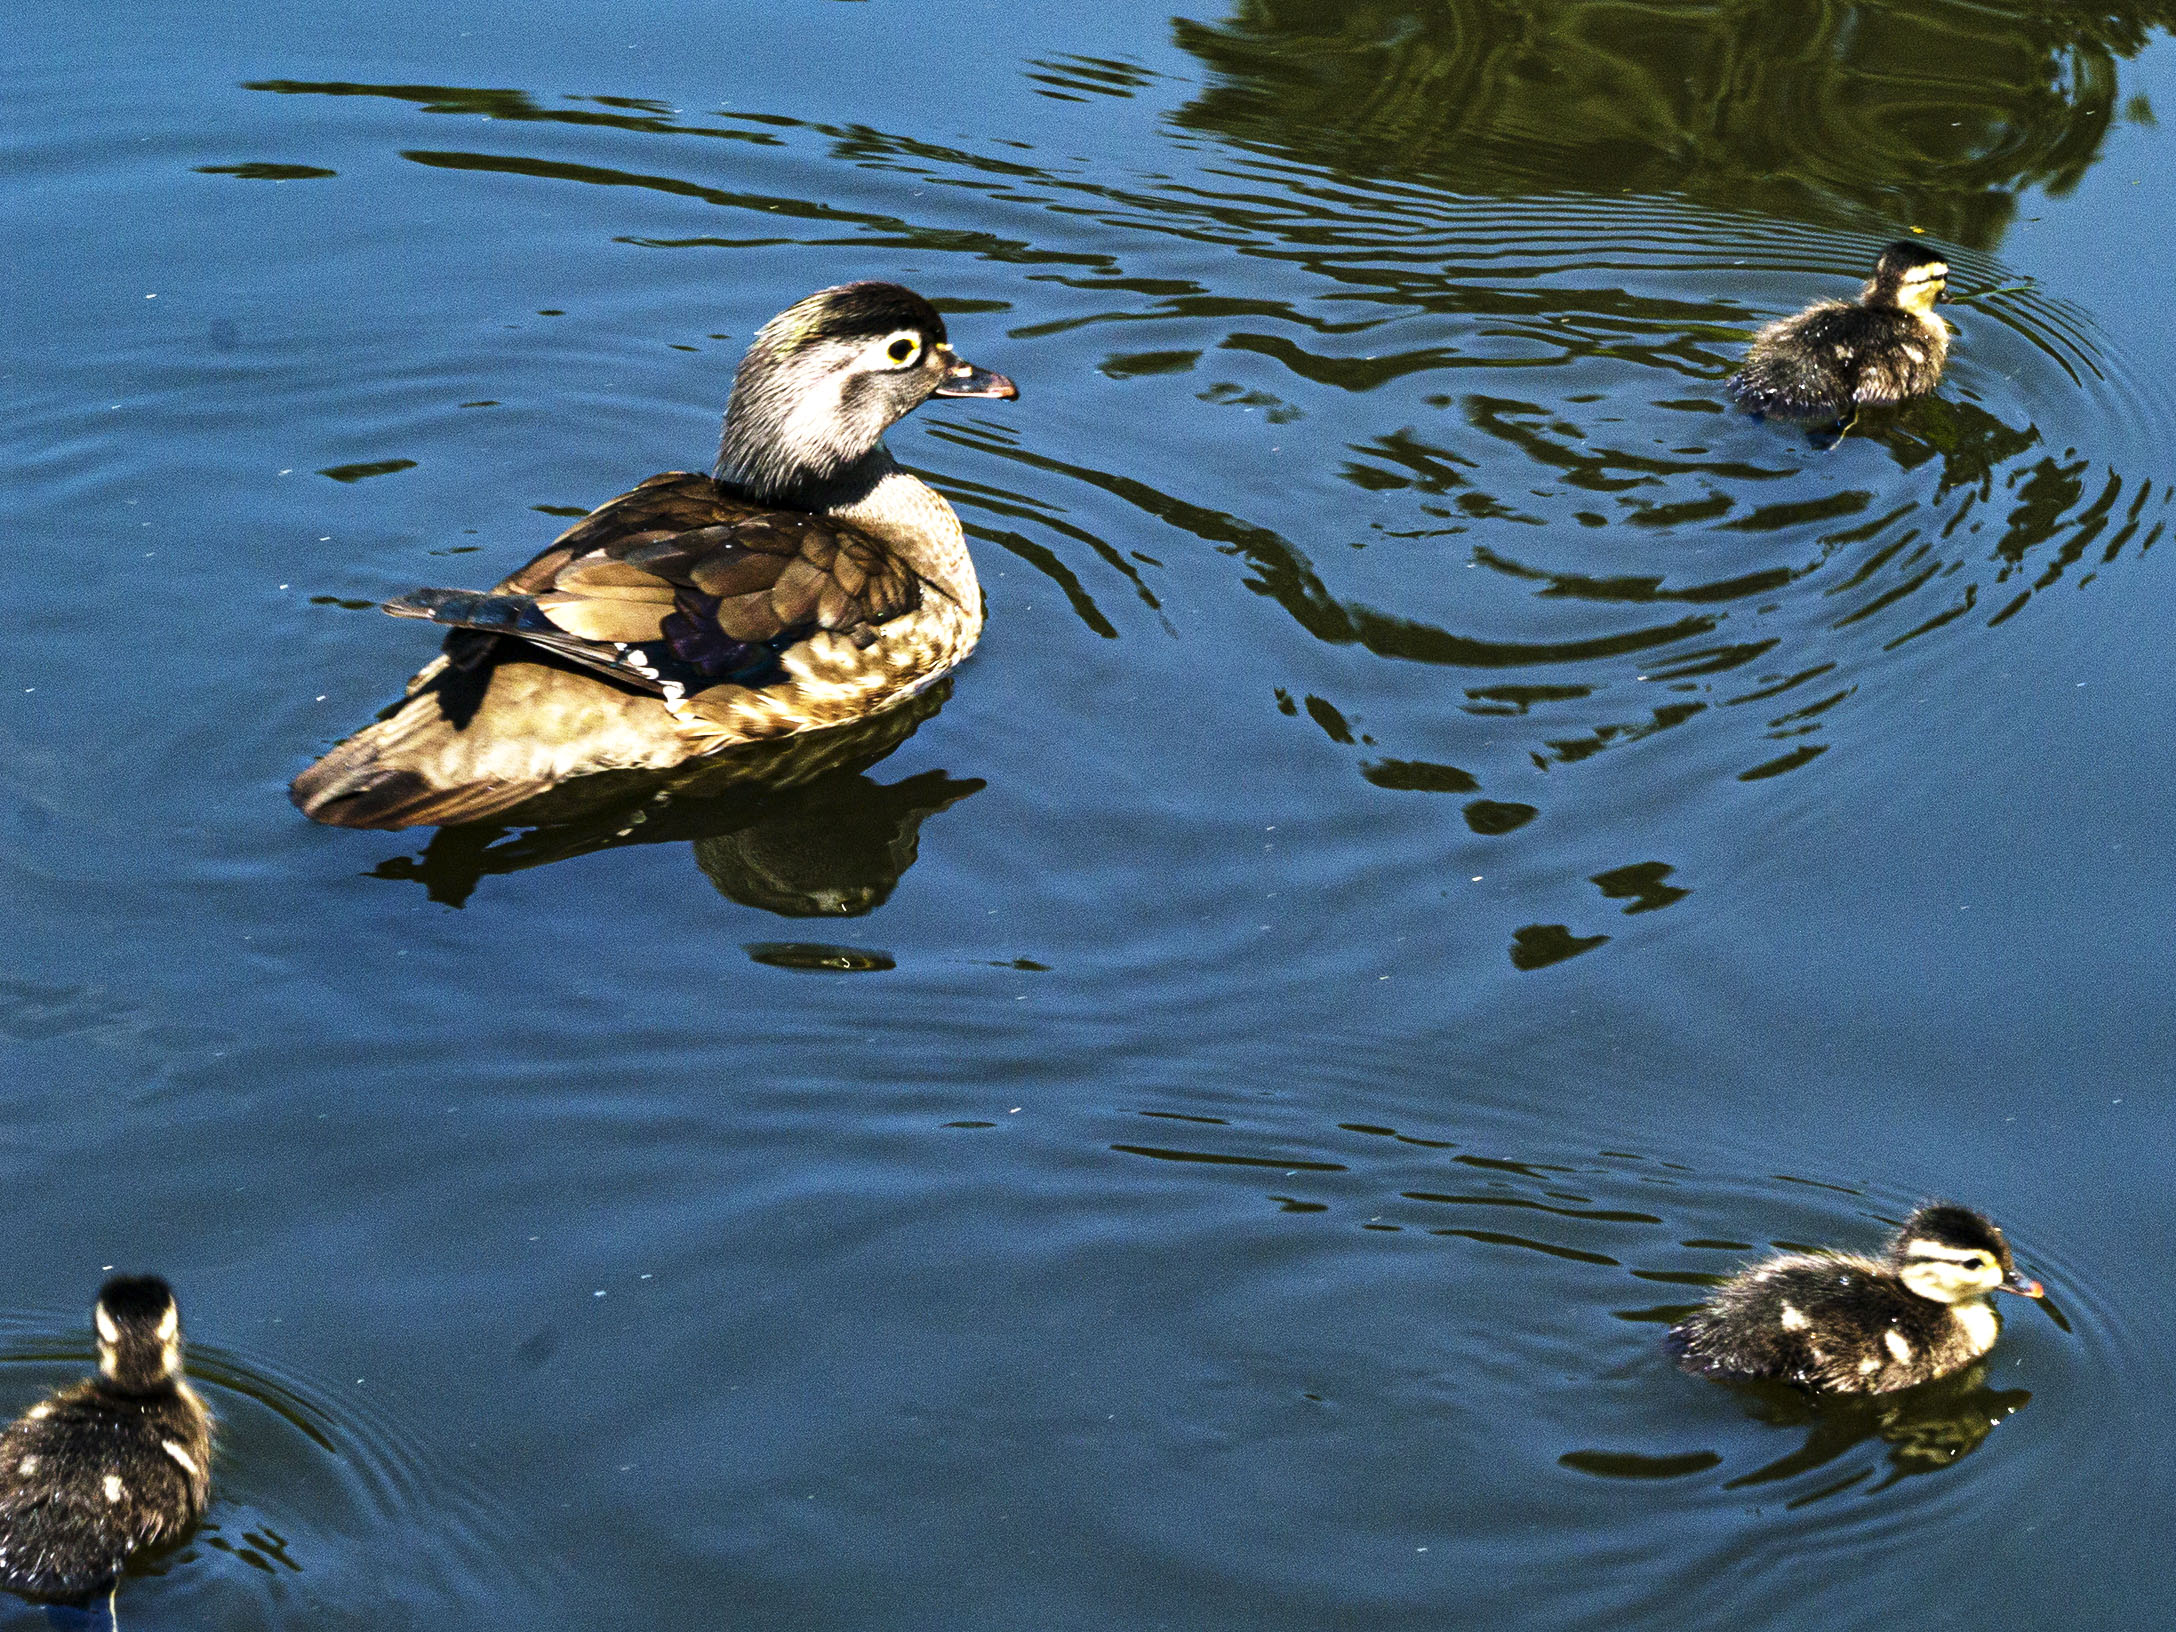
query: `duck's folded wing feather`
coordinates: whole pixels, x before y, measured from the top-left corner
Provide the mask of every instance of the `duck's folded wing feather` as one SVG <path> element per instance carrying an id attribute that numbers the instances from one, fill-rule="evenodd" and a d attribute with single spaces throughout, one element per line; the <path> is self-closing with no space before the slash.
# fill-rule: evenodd
<path id="1" fill-rule="evenodd" d="M 738 498 L 706 477 L 669 472 L 598 508 L 492 593 L 422 590 L 388 603 L 387 610 L 485 634 L 515 636 L 651 691 L 721 683 L 759 684 L 785 648 L 821 628 L 868 645 L 877 626 L 920 605 L 921 582 L 903 561 L 876 538 L 828 517 L 762 508 Z M 481 659 L 472 639 L 452 655 L 457 663 Z"/>

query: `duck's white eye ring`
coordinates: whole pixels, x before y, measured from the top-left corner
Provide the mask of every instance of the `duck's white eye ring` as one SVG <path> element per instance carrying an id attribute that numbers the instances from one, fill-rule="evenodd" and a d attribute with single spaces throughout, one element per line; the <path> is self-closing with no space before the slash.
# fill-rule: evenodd
<path id="1" fill-rule="evenodd" d="M 916 360 L 921 348 L 919 340 L 912 335 L 902 334 L 893 338 L 885 348 L 886 356 L 895 364 L 902 367 L 908 366 Z"/>

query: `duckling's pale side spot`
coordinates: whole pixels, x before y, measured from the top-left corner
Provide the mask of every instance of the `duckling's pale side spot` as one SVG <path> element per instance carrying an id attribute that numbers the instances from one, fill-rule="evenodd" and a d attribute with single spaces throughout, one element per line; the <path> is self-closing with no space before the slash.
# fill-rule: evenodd
<path id="1" fill-rule="evenodd" d="M 1818 1391 L 1886 1393 L 1950 1374 L 1989 1351 L 1999 1331 L 1999 1319 L 1985 1298 L 1997 1290 L 2039 1297 L 2040 1284 L 2019 1273 L 2002 1232 L 1983 1215 L 1953 1204 L 1933 1203 L 1916 1210 L 1879 1259 L 1840 1254 L 1786 1254 L 1747 1269 L 1719 1288 L 1706 1306 L 1672 1328 L 1668 1339 L 1684 1369 L 1722 1379 L 1780 1378 Z"/>
<path id="2" fill-rule="evenodd" d="M 949 347 L 943 318 L 920 296 L 895 284 L 859 283 L 820 291 L 764 325 L 737 373 L 714 476 L 670 471 L 599 507 L 492 591 L 420 589 L 385 609 L 449 626 L 444 656 L 415 676 L 401 705 L 298 776 L 291 797 L 311 818 L 341 826 L 392 827 L 474 820 L 511 807 L 561 781 L 602 770 L 670 768 L 726 748 L 850 723 L 904 704 L 971 653 L 982 630 L 982 594 L 957 516 L 943 497 L 895 464 L 881 440 L 890 425 L 931 397 L 1014 398 L 1012 382 L 962 361 Z"/>

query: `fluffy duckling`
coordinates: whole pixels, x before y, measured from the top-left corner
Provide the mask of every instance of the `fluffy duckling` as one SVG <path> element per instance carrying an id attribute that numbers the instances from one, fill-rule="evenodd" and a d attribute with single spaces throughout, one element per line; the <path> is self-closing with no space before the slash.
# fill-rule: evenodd
<path id="1" fill-rule="evenodd" d="M 1936 1201 L 1917 1208 L 1889 1243 L 1883 1260 L 1839 1253 L 1781 1254 L 1741 1272 L 1718 1289 L 1710 1303 L 1672 1328 L 1668 1337 L 1684 1370 L 1723 1379 L 1779 1378 L 1820 1392 L 1885 1393 L 1948 1375 L 1987 1353 L 2001 1324 L 1986 1295 L 1998 1289 L 2037 1299 L 2042 1285 L 2017 1271 L 2004 1235 L 1986 1216 L 1957 1204 Z"/>
<path id="2" fill-rule="evenodd" d="M 154 1276 L 110 1278 L 101 1289 L 94 1312 L 99 1357 L 97 1375 L 55 1392 L 0 1432 L 0 1587 L 37 1601 L 78 1605 L 111 1591 L 128 1556 L 138 1548 L 165 1544 L 181 1536 L 203 1511 L 209 1497 L 213 1418 L 183 1378 L 178 1307 L 166 1282 Z"/>
<path id="3" fill-rule="evenodd" d="M 614 769 L 663 770 L 735 745 L 838 725 L 888 709 L 927 687 L 968 655 L 982 631 L 982 595 L 959 520 L 944 498 L 896 464 L 881 440 L 888 427 L 931 397 L 1016 398 L 1013 382 L 963 361 L 951 348 L 942 316 L 921 296 L 894 283 L 862 282 L 818 291 L 763 325 L 736 374 L 714 475 L 666 472 L 595 510 L 491 592 L 424 588 L 386 604 L 386 611 L 451 626 L 444 657 L 416 677 L 403 704 L 302 773 L 290 792 L 306 815 L 338 826 L 393 827 L 474 820 L 506 809 L 574 776 Z"/>
<path id="4" fill-rule="evenodd" d="M 1753 338 L 1744 368 L 1728 383 L 1739 405 L 1755 412 L 1793 419 L 1829 419 L 1931 393 L 1940 381 L 1950 340 L 1948 325 L 1931 310 L 1944 297 L 1948 267 L 1942 255 L 1911 241 L 1888 245 L 1856 301 L 1825 300 L 1762 328 Z"/>

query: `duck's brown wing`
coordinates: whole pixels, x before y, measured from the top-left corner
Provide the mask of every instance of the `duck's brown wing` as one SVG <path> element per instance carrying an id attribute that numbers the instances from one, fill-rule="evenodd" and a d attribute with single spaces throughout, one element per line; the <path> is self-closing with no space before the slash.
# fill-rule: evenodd
<path id="1" fill-rule="evenodd" d="M 458 667 L 471 667 L 489 653 L 483 642 L 513 636 L 646 691 L 669 694 L 726 682 L 758 686 L 776 669 L 778 653 L 819 629 L 868 645 L 877 626 L 920 605 L 922 583 L 910 568 L 877 538 L 827 517 L 758 507 L 703 475 L 674 471 L 653 477 L 584 517 L 531 562 L 488 593 L 425 588 L 386 604 L 388 611 L 453 626 L 447 654 Z"/>

